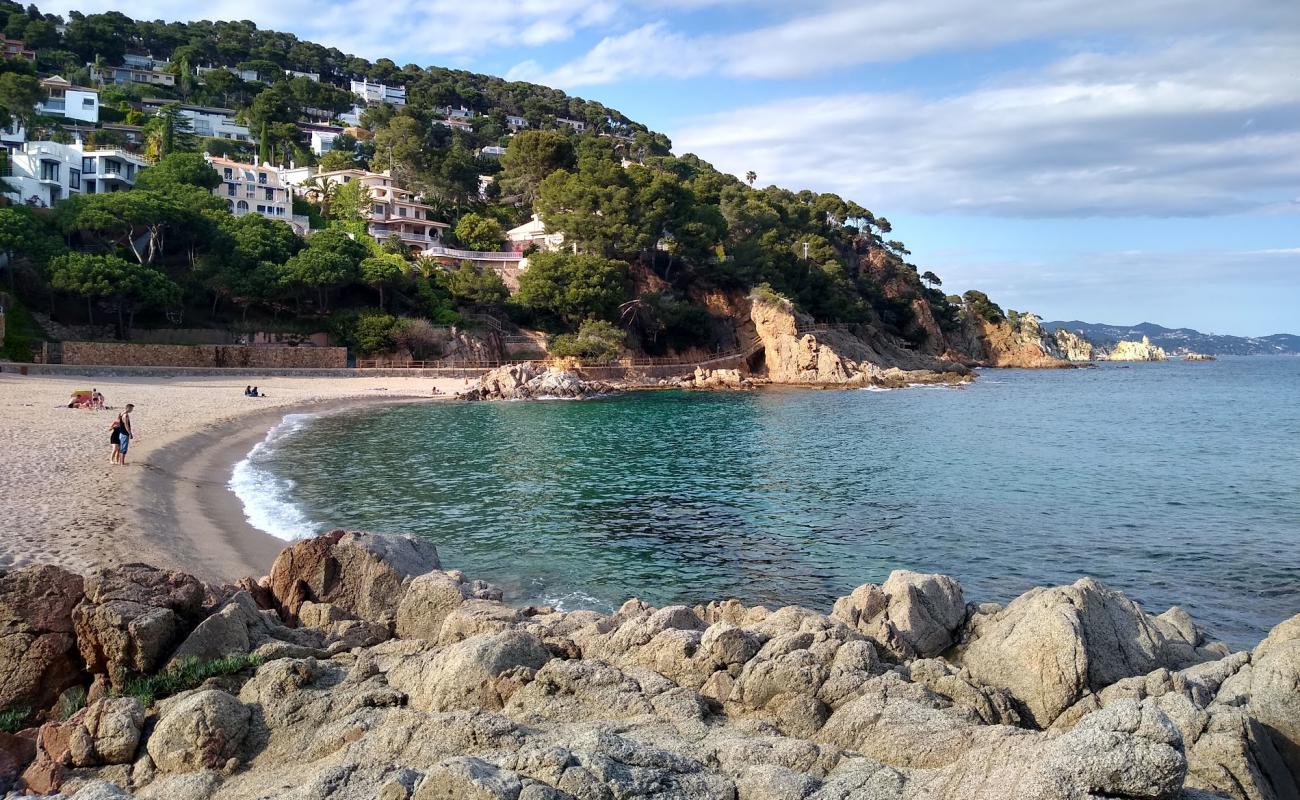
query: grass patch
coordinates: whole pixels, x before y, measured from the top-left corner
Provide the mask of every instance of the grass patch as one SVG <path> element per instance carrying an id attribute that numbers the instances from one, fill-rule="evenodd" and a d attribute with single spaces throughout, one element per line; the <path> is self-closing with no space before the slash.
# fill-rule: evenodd
<path id="1" fill-rule="evenodd" d="M 250 668 L 255 668 L 262 663 L 262 658 L 249 654 L 238 654 L 208 661 L 202 661 L 194 657 L 187 658 L 166 671 L 150 676 L 140 676 L 128 680 L 119 694 L 123 696 L 136 697 L 146 708 L 156 701 L 197 687 L 209 678 L 234 674 Z"/>
<path id="2" fill-rule="evenodd" d="M 7 733 L 16 733 L 27 727 L 27 722 L 31 716 L 31 709 L 23 707 L 0 710 L 0 731 Z"/>
<path id="3" fill-rule="evenodd" d="M 85 688 L 77 686 L 70 689 L 61 694 L 58 701 L 56 711 L 57 716 L 60 721 L 66 721 L 85 706 L 87 697 Z"/>

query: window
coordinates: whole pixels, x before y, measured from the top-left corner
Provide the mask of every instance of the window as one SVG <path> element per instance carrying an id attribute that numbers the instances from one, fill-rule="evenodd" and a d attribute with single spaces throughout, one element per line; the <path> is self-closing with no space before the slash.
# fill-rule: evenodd
<path id="1" fill-rule="evenodd" d="M 266 207 L 261 204 L 256 206 L 257 213 L 262 214 L 266 214 Z"/>
<path id="2" fill-rule="evenodd" d="M 407 217 L 407 209 L 404 207 L 398 207 L 399 217 Z"/>
<path id="3" fill-rule="evenodd" d="M 237 184 L 233 183 L 227 183 L 227 194 L 232 197 L 237 194 Z"/>
<path id="4" fill-rule="evenodd" d="M 82 102 L 83 109 L 88 110 L 93 109 L 95 104 L 94 99 L 90 98 L 84 98 Z"/>
<path id="5" fill-rule="evenodd" d="M 224 170 L 224 179 L 228 180 L 232 179 L 233 175 L 232 168 L 226 167 Z"/>
<path id="6" fill-rule="evenodd" d="M 95 159 L 92 157 L 82 157 L 82 173 L 87 175 L 95 173 Z"/>
<path id="7" fill-rule="evenodd" d="M 270 201 L 275 201 L 275 189 L 269 187 L 264 189 L 264 196 L 265 200 Z"/>
<path id="8" fill-rule="evenodd" d="M 279 207 L 275 209 L 277 216 L 286 216 L 286 211 L 283 207 Z"/>
<path id="9" fill-rule="evenodd" d="M 372 204 L 372 214 L 382 216 L 384 213 L 384 206 L 381 204 Z"/>
<path id="10" fill-rule="evenodd" d="M 41 180 L 52 181 L 58 181 L 60 173 L 60 164 L 57 162 L 41 160 Z"/>
<path id="11" fill-rule="evenodd" d="M 79 190 L 81 187 L 81 171 L 70 167 L 69 172 L 69 188 Z"/>
<path id="12" fill-rule="evenodd" d="M 268 176 L 266 172 L 258 172 L 258 184 L 266 184 Z"/>
<path id="13" fill-rule="evenodd" d="M 236 209 L 237 213 L 246 213 L 249 209 L 249 205 L 245 200 L 240 200 L 236 205 Z"/>

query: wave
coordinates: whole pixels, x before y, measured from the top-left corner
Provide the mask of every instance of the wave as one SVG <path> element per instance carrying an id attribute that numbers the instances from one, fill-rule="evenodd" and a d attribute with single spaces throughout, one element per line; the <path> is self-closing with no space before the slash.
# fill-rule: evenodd
<path id="1" fill-rule="evenodd" d="M 284 540 L 291 541 L 314 534 L 318 528 L 290 498 L 295 483 L 290 479 L 276 477 L 264 464 L 284 439 L 299 431 L 318 415 L 312 414 L 287 414 L 280 423 L 270 430 L 265 438 L 253 447 L 244 459 L 235 464 L 227 486 L 241 501 L 247 521 L 251 526 Z"/>
<path id="2" fill-rule="evenodd" d="M 541 598 L 542 604 L 550 606 L 557 611 L 566 612 L 577 610 L 595 610 L 605 613 L 611 613 L 616 610 L 612 604 L 584 592 L 575 590 L 563 594 L 545 595 Z"/>

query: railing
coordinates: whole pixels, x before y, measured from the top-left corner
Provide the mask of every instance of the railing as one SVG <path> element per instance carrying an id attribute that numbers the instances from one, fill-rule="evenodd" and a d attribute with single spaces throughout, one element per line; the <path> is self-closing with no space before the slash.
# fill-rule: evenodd
<path id="1" fill-rule="evenodd" d="M 442 245 L 433 245 L 425 250 L 425 255 L 442 255 L 450 257 L 470 260 L 493 261 L 520 261 L 523 257 L 521 253 L 506 251 L 472 251 L 449 248 Z"/>
<path id="2" fill-rule="evenodd" d="M 814 323 L 796 323 L 796 333 L 800 334 L 833 331 L 852 331 L 859 327 L 859 323 Z"/>
<path id="3" fill-rule="evenodd" d="M 731 360 L 748 358 L 765 348 L 763 342 L 757 338 L 742 346 L 715 354 L 706 359 L 662 358 L 623 358 L 604 363 L 582 365 L 582 368 L 615 369 L 633 369 L 641 367 L 655 367 L 678 366 L 686 368 L 706 367 Z M 357 359 L 356 369 L 377 369 L 466 370 L 487 370 L 523 363 L 539 363 L 547 366 L 566 362 L 567 359 L 546 358 L 542 359 L 510 360 L 491 359 L 450 361 L 413 361 L 393 364 L 380 359 Z"/>

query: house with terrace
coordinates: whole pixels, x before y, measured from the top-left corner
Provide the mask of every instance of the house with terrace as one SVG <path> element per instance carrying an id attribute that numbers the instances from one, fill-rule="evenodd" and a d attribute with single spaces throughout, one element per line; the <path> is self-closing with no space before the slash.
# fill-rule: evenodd
<path id="1" fill-rule="evenodd" d="M 69 119 L 92 123 L 99 123 L 99 95 L 97 90 L 72 84 L 61 76 L 55 75 L 41 81 L 41 85 L 47 96 L 37 106 L 37 112 L 43 115 L 64 117 Z"/>
<path id="2" fill-rule="evenodd" d="M 252 144 L 255 140 L 248 127 L 238 124 L 235 120 L 235 109 L 179 104 L 179 113 L 189 120 L 193 133 L 200 137 L 232 140 Z M 153 98 L 143 100 L 141 104 L 142 110 L 149 115 L 155 114 L 165 106 L 175 102 L 171 100 Z"/>
<path id="3" fill-rule="evenodd" d="M 339 186 L 358 181 L 366 188 L 370 201 L 366 213 L 367 232 L 378 241 L 383 242 L 395 236 L 410 250 L 419 251 L 442 243 L 442 232 L 451 226 L 433 218 L 433 208 L 417 201 L 415 192 L 399 187 L 389 172 L 377 173 L 357 168 L 315 173 L 314 168 L 304 167 L 284 171 L 284 178 L 297 194 L 315 202 L 321 202 L 321 187 L 325 185 Z"/>
<path id="4" fill-rule="evenodd" d="M 364 80 L 351 80 L 350 85 L 351 92 L 362 100 L 368 105 L 379 105 L 387 103 L 394 106 L 406 106 L 406 89 L 402 86 L 389 86 L 381 83 Z"/>
<path id="5" fill-rule="evenodd" d="M 74 194 L 107 193 L 131 189 L 140 171 L 148 167 L 150 162 L 141 156 L 117 148 L 89 149 L 79 140 L 70 145 L 46 140 L 29 142 L 9 153 L 9 173 L 4 179 L 17 190 L 7 196 L 13 201 L 35 207 L 48 208 Z"/>
<path id="6" fill-rule="evenodd" d="M 230 212 L 236 216 L 253 213 L 288 224 L 299 236 L 307 234 L 309 226 L 307 217 L 293 215 L 291 188 L 283 179 L 285 170 L 267 165 L 259 166 L 220 157 L 206 156 L 207 163 L 222 177 L 222 184 L 212 190 L 214 195 L 226 201 Z"/>

